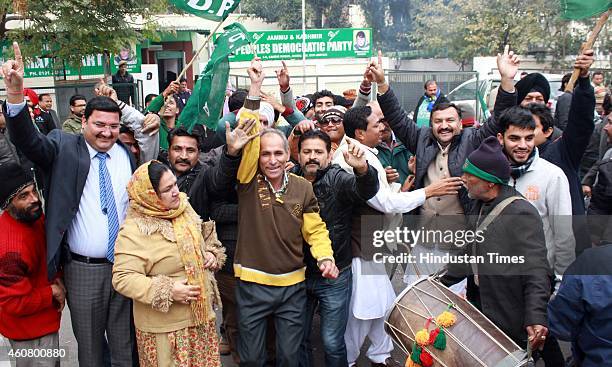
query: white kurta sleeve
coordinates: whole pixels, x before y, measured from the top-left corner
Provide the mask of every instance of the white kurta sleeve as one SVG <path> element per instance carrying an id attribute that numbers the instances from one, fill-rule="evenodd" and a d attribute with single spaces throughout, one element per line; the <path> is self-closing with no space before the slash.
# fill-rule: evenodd
<path id="1" fill-rule="evenodd" d="M 368 205 L 373 208 L 384 213 L 392 214 L 405 213 L 411 211 L 424 204 L 426 199 L 425 193 L 425 189 L 421 189 L 409 192 L 393 192 L 387 188 L 380 188 L 376 195 L 374 197 L 367 201 Z"/>
<path id="2" fill-rule="evenodd" d="M 409 192 L 394 192 L 386 179 L 386 174 L 384 168 L 374 153 L 364 147 L 367 161 L 370 165 L 377 170 L 379 183 L 379 189 L 376 195 L 367 202 L 369 206 L 377 210 L 386 214 L 402 214 L 410 211 L 424 204 L 426 198 L 425 189 L 421 189 Z M 334 155 L 332 162 L 339 165 L 347 172 L 353 173 L 352 168 L 346 163 L 342 152 L 348 148 L 347 144 L 339 146 Z"/>

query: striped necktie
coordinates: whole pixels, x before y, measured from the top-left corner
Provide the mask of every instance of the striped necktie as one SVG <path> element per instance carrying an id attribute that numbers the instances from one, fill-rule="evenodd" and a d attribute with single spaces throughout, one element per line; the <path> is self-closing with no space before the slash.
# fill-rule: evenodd
<path id="1" fill-rule="evenodd" d="M 119 228 L 118 218 L 111 178 L 106 165 L 106 159 L 109 157 L 107 153 L 99 153 L 95 154 L 99 161 L 99 177 L 100 195 L 101 209 L 107 218 L 108 232 L 108 242 L 106 258 L 111 262 L 114 262 L 114 246 L 117 236 Z"/>

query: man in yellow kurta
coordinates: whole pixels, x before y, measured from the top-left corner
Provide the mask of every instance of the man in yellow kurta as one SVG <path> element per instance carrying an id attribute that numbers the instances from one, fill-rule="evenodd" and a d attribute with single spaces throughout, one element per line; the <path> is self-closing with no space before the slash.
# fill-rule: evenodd
<path id="1" fill-rule="evenodd" d="M 239 322 L 239 353 L 241 366 L 265 366 L 265 339 L 268 316 L 273 316 L 276 328 L 276 359 L 279 366 L 298 366 L 298 351 L 304 335 L 303 311 L 306 305 L 305 274 L 303 247 L 304 240 L 309 244 L 312 255 L 316 259 L 324 277 L 335 278 L 338 274 L 327 229 L 319 214 L 318 204 L 310 183 L 301 177 L 285 172 L 285 164 L 289 157 L 288 143 L 283 133 L 273 129 L 266 129 L 259 133 L 259 123 L 253 134 L 260 134 L 245 147 L 238 174 L 239 230 L 234 265 L 235 275 L 238 279 L 236 298 Z M 260 61 L 256 57 L 248 70 L 251 85 L 247 99 L 238 116 L 241 124 L 250 119 L 258 120 L 258 114 L 260 90 L 264 77 Z"/>

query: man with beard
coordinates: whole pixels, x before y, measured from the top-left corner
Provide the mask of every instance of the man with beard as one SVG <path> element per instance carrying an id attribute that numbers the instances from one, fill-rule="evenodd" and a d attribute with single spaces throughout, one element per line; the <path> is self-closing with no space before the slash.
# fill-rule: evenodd
<path id="1" fill-rule="evenodd" d="M 189 193 L 191 186 L 196 178 L 201 169 L 201 165 L 198 160 L 200 152 L 198 135 L 189 133 L 183 126 L 172 129 L 168 134 L 168 161 L 177 178 L 177 183 L 178 187 L 181 192 Z"/>
<path id="2" fill-rule="evenodd" d="M 82 119 L 85 109 L 87 102 L 86 98 L 81 95 L 73 95 L 70 99 L 70 109 L 71 113 L 67 119 L 62 125 L 62 130 L 68 133 L 75 134 L 80 134 L 82 126 Z"/>
<path id="3" fill-rule="evenodd" d="M 544 124 L 553 119 L 550 111 L 546 108 L 532 108 L 536 125 L 535 135 L 536 143 L 540 156 L 561 169 L 567 178 L 571 197 L 572 223 L 576 245 L 575 251 L 577 255 L 591 245 L 584 215 L 585 209 L 579 174 L 580 164 L 594 130 L 593 112 L 595 105 L 594 91 L 589 82 L 589 70 L 593 62 L 593 50 L 585 50 L 577 57 L 574 67 L 580 69 L 580 75 L 574 88 L 566 126 L 561 136 L 558 140 L 553 130 Z M 517 83 L 517 104 L 526 107 L 531 103 L 536 103 L 544 106 L 548 102 L 550 91 L 549 83 L 541 74 L 532 73 Z"/>
<path id="4" fill-rule="evenodd" d="M 500 118 L 500 122 L 504 127 L 502 132 L 497 135 L 498 141 L 502 144 L 504 153 L 510 162 L 512 171 L 509 184 L 517 189 L 529 201 L 536 207 L 543 221 L 548 255 L 548 261 L 557 276 L 561 276 L 575 258 L 573 234 L 570 223 L 563 223 L 571 218 L 571 202 L 567 178 L 560 168 L 540 157 L 538 149 L 535 145 L 535 132 L 536 125 L 530 110 L 519 106 L 515 106 L 507 110 Z"/>
<path id="5" fill-rule="evenodd" d="M 347 354 L 344 336 L 348 318 L 352 279 L 351 264 L 352 257 L 351 240 L 352 212 L 355 206 L 362 204 L 373 197 L 378 191 L 378 180 L 376 170 L 366 162 L 363 151 L 353 143 L 349 142 L 347 151 L 343 155 L 346 162 L 353 170 L 355 175 L 348 173 L 337 165 L 331 164 L 332 152 L 332 143 L 330 137 L 320 130 L 310 130 L 300 136 L 298 144 L 300 166 L 295 169 L 303 177 L 312 183 L 314 192 L 321 209 L 320 214 L 328 229 L 336 264 L 340 272 L 336 279 L 326 279 L 322 277 L 313 257 L 305 250 L 307 300 L 305 334 L 299 359 L 302 366 L 312 366 L 310 346 L 311 325 L 315 310 L 318 308 L 321 316 L 321 336 L 325 353 L 325 366 L 347 366 Z"/>
<path id="6" fill-rule="evenodd" d="M 549 268 L 546 262 L 546 249 L 542 222 L 536 209 L 526 201 L 517 190 L 507 184 L 510 177 L 509 163 L 502 152 L 499 144 L 494 137 L 488 137 L 481 146 L 469 155 L 464 165 L 462 179 L 467 188 L 469 197 L 476 201 L 468 212 L 469 229 L 482 232 L 482 240 L 474 242 L 464 250 L 466 255 L 482 256 L 485 260 L 481 263 L 467 264 L 449 264 L 447 274 L 440 279 L 444 284 L 449 285 L 470 274 L 470 280 L 468 284 L 468 300 L 478 307 L 481 311 L 519 346 L 524 347 L 529 342 L 534 351 L 547 340 L 547 326 L 546 307 L 550 291 Z M 501 256 L 515 257 L 520 260 L 514 262 L 492 261 L 489 254 L 497 254 Z"/>
<path id="7" fill-rule="evenodd" d="M 47 278 L 45 230 L 41 202 L 35 187 L 34 178 L 15 163 L 0 164 L 0 176 L 2 180 L 0 187 L 0 206 L 4 211 L 0 217 L 0 293 L 0 333 L 8 339 L 13 351 L 21 350 L 28 351 L 40 349 L 59 350 L 59 331 L 61 312 L 65 303 L 65 288 L 57 276 L 51 283 Z M 34 358 L 16 358 L 17 367 L 26 366 L 47 366 L 52 367 L 59 363 L 59 357 L 42 359 L 39 355 Z"/>
<path id="8" fill-rule="evenodd" d="M 103 366 L 104 356 L 104 345 L 108 342 L 112 364 L 123 367 L 132 366 L 137 358 L 135 351 L 135 333 L 131 316 L 131 302 L 113 289 L 111 282 L 114 257 L 114 243 L 128 206 L 127 184 L 136 165 L 135 159 L 127 149 L 117 140 L 122 112 L 120 106 L 110 97 L 96 97 L 89 101 L 84 112 L 82 125 L 83 135 L 74 135 L 56 130 L 46 136 L 37 131 L 30 119 L 22 93 L 23 87 L 23 57 L 16 41 L 13 45 L 15 60 L 6 60 L 1 69 L 7 92 L 7 101 L 4 108 L 4 112 L 11 139 L 15 147 L 45 172 L 46 194 L 46 215 L 45 230 L 47 246 L 47 270 L 49 279 L 53 279 L 63 266 L 64 276 L 73 328 L 78 346 L 79 366 Z"/>

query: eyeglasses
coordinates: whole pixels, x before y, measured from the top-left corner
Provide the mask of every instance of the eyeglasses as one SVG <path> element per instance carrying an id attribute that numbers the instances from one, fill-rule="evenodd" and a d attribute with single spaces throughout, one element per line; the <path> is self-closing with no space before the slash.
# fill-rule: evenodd
<path id="1" fill-rule="evenodd" d="M 326 118 L 328 119 L 324 119 L 318 123 L 322 126 L 326 126 L 330 124 L 339 125 L 340 125 L 343 123 L 343 119 L 337 118 Z"/>

